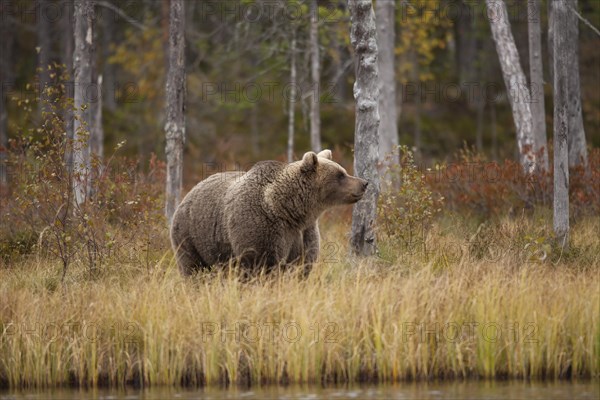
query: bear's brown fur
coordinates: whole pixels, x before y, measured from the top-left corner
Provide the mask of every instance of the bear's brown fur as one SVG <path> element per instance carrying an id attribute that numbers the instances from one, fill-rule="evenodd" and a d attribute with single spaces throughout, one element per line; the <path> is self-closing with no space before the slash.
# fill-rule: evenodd
<path id="1" fill-rule="evenodd" d="M 307 151 L 302 160 L 288 164 L 275 161 L 259 162 L 247 172 L 230 172 L 215 174 L 196 185 L 186 196 L 178 207 L 172 220 L 171 239 L 180 270 L 186 276 L 200 268 L 238 258 L 243 267 L 265 266 L 272 267 L 304 261 L 308 266 L 317 260 L 319 252 L 319 239 L 318 218 L 323 211 L 335 205 L 354 203 L 361 199 L 367 186 L 366 180 L 351 176 L 338 164 L 332 161 L 331 151 L 325 150 L 318 154 Z"/>

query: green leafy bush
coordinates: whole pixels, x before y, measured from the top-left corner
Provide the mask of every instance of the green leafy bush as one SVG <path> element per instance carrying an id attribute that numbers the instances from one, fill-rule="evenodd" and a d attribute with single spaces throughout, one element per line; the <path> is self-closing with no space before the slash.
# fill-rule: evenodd
<path id="1" fill-rule="evenodd" d="M 400 153 L 400 164 L 389 163 L 390 165 L 385 172 L 381 184 L 381 190 L 378 207 L 378 231 L 379 235 L 406 250 L 415 251 L 425 244 L 424 237 L 434 217 L 440 212 L 443 201 L 443 197 L 436 194 L 432 191 L 426 181 L 425 175 L 419 169 L 415 163 L 413 153 L 405 146 L 400 146 L 396 151 Z M 389 156 L 393 157 L 396 153 Z"/>

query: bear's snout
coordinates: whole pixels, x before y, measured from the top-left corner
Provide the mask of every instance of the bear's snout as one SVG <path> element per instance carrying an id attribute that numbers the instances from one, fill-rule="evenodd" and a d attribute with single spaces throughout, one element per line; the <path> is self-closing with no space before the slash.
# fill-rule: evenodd
<path id="1" fill-rule="evenodd" d="M 354 182 L 353 183 L 353 188 L 349 194 L 349 202 L 352 203 L 359 202 L 357 201 L 361 200 L 368 186 L 368 181 L 357 177 L 353 177 Z"/>

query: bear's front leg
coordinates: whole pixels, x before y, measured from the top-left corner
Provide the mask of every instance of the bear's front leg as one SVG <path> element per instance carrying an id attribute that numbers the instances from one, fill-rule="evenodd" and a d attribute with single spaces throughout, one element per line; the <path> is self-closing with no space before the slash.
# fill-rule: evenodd
<path id="1" fill-rule="evenodd" d="M 303 235 L 304 258 L 305 264 L 313 264 L 318 260 L 320 247 L 320 234 L 317 221 L 314 225 L 304 230 Z"/>
<path id="2" fill-rule="evenodd" d="M 302 237 L 298 247 L 299 247 L 295 261 L 303 261 L 303 273 L 304 277 L 308 277 L 312 269 L 313 264 L 318 261 L 320 246 L 320 235 L 317 223 L 316 223 L 302 232 Z"/>
<path id="3" fill-rule="evenodd" d="M 256 271 L 265 268 L 269 271 L 280 265 L 281 263 L 285 263 L 287 255 L 289 254 L 290 244 L 287 237 L 283 234 L 274 229 L 272 234 L 263 235 L 255 234 L 247 236 L 250 239 L 243 241 L 234 241 L 233 246 L 235 255 L 239 258 L 241 266 L 245 269 L 254 270 Z"/>
<path id="4" fill-rule="evenodd" d="M 318 260 L 320 245 L 320 236 L 317 223 L 301 232 L 294 241 L 287 259 L 288 264 L 298 263 L 302 262 L 309 267 Z"/>

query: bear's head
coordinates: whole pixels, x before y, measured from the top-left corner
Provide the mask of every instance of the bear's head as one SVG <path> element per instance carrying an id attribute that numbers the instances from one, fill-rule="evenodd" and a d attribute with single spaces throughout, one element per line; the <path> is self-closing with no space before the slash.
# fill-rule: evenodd
<path id="1" fill-rule="evenodd" d="M 323 206 L 327 207 L 344 204 L 352 204 L 358 202 L 363 196 L 368 185 L 367 181 L 363 179 L 349 175 L 343 167 L 332 160 L 332 154 L 330 150 L 324 150 L 319 153 L 309 152 L 305 153 L 301 162 L 301 170 L 304 175 L 309 177 L 313 184 L 312 186 L 317 193 L 319 203 Z"/>

